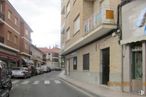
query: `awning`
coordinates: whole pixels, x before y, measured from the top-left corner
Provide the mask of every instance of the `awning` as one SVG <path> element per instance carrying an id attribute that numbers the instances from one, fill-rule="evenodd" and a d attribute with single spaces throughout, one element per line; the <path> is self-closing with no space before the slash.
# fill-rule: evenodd
<path id="1" fill-rule="evenodd" d="M 3 58 L 10 60 L 15 61 L 15 62 L 19 60 L 17 56 L 5 53 L 6 52 L 1 52 L 0 50 L 0 57 Z"/>
<path id="2" fill-rule="evenodd" d="M 131 38 L 123 40 L 120 41 L 121 45 L 128 44 L 129 43 L 142 41 L 146 40 L 146 36 L 141 36 L 139 37 Z"/>

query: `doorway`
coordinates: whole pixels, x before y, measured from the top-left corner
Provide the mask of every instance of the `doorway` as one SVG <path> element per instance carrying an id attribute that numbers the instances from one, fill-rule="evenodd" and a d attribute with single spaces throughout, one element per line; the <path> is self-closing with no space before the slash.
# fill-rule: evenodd
<path id="1" fill-rule="evenodd" d="M 131 70 L 131 75 L 132 81 L 131 79 L 132 83 L 132 92 L 137 92 L 141 90 L 142 90 L 142 74 L 143 76 L 142 71 L 142 44 L 139 43 L 137 44 L 132 45 L 131 52 L 132 50 L 131 55 L 131 59 L 132 63 Z"/>
<path id="2" fill-rule="evenodd" d="M 110 60 L 110 48 L 104 48 L 106 49 L 102 49 L 101 52 L 101 63 L 102 67 L 101 65 L 102 68 L 101 81 L 102 84 L 107 85 L 108 85 L 109 80 L 110 66 L 109 68 Z"/>

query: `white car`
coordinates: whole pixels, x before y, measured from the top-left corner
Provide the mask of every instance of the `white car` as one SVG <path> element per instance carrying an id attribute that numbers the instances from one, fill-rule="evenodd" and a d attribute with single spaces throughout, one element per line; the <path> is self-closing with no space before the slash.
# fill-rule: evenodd
<path id="1" fill-rule="evenodd" d="M 48 67 L 50 66 L 44 65 L 42 67 L 41 65 L 43 72 L 45 72 L 46 73 L 51 71 L 52 70 Z"/>
<path id="2" fill-rule="evenodd" d="M 19 78 L 17 77 L 21 77 L 26 78 L 31 76 L 31 74 L 28 70 L 28 68 L 22 67 L 14 67 L 16 68 L 12 68 L 12 77 Z"/>

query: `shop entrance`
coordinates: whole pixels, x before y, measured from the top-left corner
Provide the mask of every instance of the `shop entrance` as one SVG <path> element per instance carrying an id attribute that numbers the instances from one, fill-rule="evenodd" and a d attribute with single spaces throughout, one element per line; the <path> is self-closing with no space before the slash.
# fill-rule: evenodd
<path id="1" fill-rule="evenodd" d="M 131 47 L 132 53 L 131 51 L 132 55 L 131 57 L 133 58 L 131 58 L 132 60 L 131 72 L 132 78 L 132 87 L 131 85 L 132 89 L 132 92 L 136 92 L 136 93 L 140 91 L 141 89 L 142 91 L 142 74 L 143 76 L 142 71 L 142 44 L 140 43 L 139 43 L 132 45 L 132 49 Z"/>
<path id="2" fill-rule="evenodd" d="M 102 55 L 101 53 L 102 59 L 102 63 L 101 61 L 102 65 L 102 74 L 101 78 L 102 80 L 102 84 L 107 85 L 109 81 L 109 74 L 110 70 L 109 66 L 110 62 L 110 49 L 108 48 L 104 48 L 106 49 L 102 49 L 101 51 Z"/>

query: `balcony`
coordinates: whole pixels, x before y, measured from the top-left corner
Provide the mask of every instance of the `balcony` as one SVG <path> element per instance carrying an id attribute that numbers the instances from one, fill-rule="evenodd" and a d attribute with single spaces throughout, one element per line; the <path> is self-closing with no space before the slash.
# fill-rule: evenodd
<path id="1" fill-rule="evenodd" d="M 97 14 L 92 14 L 92 16 L 85 20 L 84 23 L 84 31 L 85 35 L 72 44 L 68 47 L 65 47 L 65 49 L 63 49 L 62 54 L 63 55 L 71 52 L 91 42 L 103 36 L 111 31 L 111 30 L 116 29 L 117 25 L 116 27 L 115 16 L 116 8 L 114 8 L 111 6 L 104 6 L 103 8 L 103 5 Z"/>
<path id="2" fill-rule="evenodd" d="M 87 33 L 91 32 L 100 27 L 100 26 L 109 25 L 115 25 L 114 10 L 114 8 L 108 7 L 104 7 L 101 9 L 100 10 L 97 14 L 94 14 L 86 20 L 85 19 L 84 26 L 84 32 Z M 98 31 L 97 32 L 98 34 Z"/>

